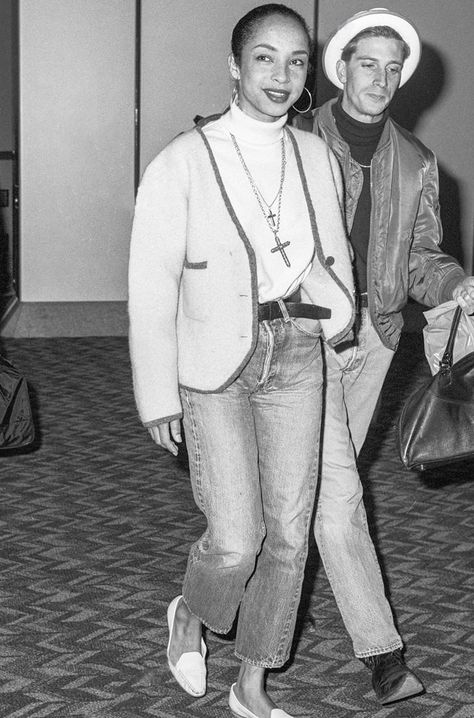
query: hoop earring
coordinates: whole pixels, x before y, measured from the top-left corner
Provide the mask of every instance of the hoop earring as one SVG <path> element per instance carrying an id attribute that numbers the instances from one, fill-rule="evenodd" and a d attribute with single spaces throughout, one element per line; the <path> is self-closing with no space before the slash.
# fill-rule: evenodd
<path id="1" fill-rule="evenodd" d="M 303 114 L 307 112 L 311 109 L 313 102 L 313 98 L 311 93 L 305 85 L 304 90 L 308 93 L 309 97 L 309 104 L 307 108 L 303 110 L 298 109 L 294 104 L 292 107 L 297 113 Z M 299 96 L 301 97 L 303 93 Z"/>
<path id="2" fill-rule="evenodd" d="M 231 104 L 235 103 L 236 104 L 238 105 L 238 90 L 236 86 L 234 86 L 232 90 L 231 99 Z"/>

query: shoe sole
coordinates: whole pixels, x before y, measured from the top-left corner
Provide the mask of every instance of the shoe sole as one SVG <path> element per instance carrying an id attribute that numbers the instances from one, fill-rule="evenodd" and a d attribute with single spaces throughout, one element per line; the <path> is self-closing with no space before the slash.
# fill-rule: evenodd
<path id="1" fill-rule="evenodd" d="M 403 700 L 423 693 L 425 689 L 419 680 L 412 674 L 408 674 L 402 684 L 398 686 L 396 690 L 391 694 L 383 699 L 380 699 L 380 703 L 384 705 Z"/>

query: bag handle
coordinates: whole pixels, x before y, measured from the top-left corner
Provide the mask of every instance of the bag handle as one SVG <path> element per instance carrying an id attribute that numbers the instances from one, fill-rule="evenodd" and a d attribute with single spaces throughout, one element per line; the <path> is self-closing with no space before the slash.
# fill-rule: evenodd
<path id="1" fill-rule="evenodd" d="M 440 371 L 444 372 L 451 369 L 453 360 L 453 353 L 455 338 L 462 312 L 462 308 L 458 305 L 455 310 L 452 321 L 449 337 L 444 353 L 439 366 Z"/>

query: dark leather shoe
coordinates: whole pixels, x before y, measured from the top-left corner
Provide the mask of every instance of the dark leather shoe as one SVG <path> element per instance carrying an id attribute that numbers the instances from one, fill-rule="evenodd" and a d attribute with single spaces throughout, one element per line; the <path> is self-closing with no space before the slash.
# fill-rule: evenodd
<path id="1" fill-rule="evenodd" d="M 372 656 L 362 659 L 365 665 L 372 670 L 372 685 L 377 698 L 382 704 L 386 704 L 402 700 L 424 692 L 424 686 L 416 676 L 406 665 L 400 649 L 395 650 L 395 651 Z"/>

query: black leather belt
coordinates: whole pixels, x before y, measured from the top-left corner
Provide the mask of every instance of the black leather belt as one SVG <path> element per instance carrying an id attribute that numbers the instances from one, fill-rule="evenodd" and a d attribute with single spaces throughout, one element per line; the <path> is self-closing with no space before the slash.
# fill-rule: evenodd
<path id="1" fill-rule="evenodd" d="M 331 317 L 331 309 L 321 306 L 296 302 L 284 302 L 288 315 L 295 318 L 322 319 L 327 319 Z M 264 303 L 258 305 L 258 320 L 261 321 L 278 319 L 283 318 L 283 315 L 279 303 L 275 301 Z"/>

